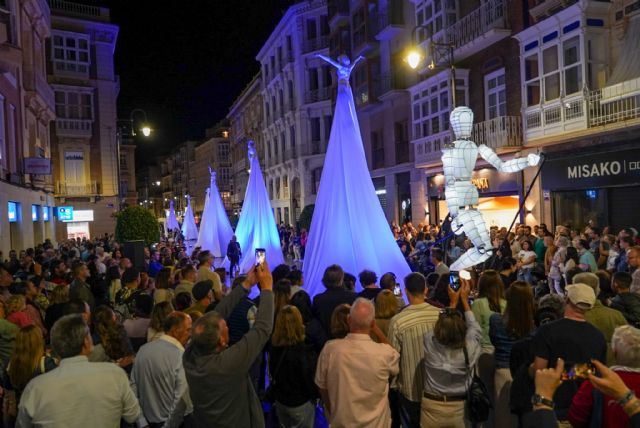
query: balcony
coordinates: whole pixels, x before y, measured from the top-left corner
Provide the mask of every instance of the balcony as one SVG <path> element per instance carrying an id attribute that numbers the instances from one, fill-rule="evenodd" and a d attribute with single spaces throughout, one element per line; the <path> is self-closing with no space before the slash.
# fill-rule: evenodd
<path id="1" fill-rule="evenodd" d="M 316 140 L 314 139 L 309 141 L 308 145 L 302 148 L 301 154 L 305 156 L 310 156 L 324 154 L 326 151 L 326 146 L 322 140 Z"/>
<path id="2" fill-rule="evenodd" d="M 108 8 L 99 7 L 86 5 L 78 3 L 61 0 L 49 0 L 50 8 L 52 12 L 57 12 L 64 15 L 69 16 L 87 19 L 94 21 L 110 22 L 110 16 Z"/>
<path id="3" fill-rule="evenodd" d="M 380 41 L 385 40 L 392 40 L 402 33 L 405 28 L 403 16 L 402 3 L 398 1 L 397 6 L 389 5 L 387 9 L 377 15 L 375 34 L 376 33 L 375 38 Z"/>
<path id="4" fill-rule="evenodd" d="M 380 75 L 378 80 L 379 84 L 379 97 L 384 98 L 388 94 L 394 92 L 405 92 L 406 88 L 409 86 L 405 78 L 399 75 L 394 73 L 395 74 L 386 74 Z"/>
<path id="5" fill-rule="evenodd" d="M 349 22 L 349 0 L 329 0 L 328 5 L 328 11 L 329 25 L 334 28 Z"/>
<path id="6" fill-rule="evenodd" d="M 309 91 L 305 93 L 305 104 L 309 104 L 322 101 L 329 100 L 330 98 L 332 87 L 325 87 L 314 90 Z"/>
<path id="7" fill-rule="evenodd" d="M 298 150 L 294 148 L 295 149 L 289 149 L 285 150 L 284 155 L 284 161 L 293 160 L 298 158 Z"/>
<path id="8" fill-rule="evenodd" d="M 414 140 L 414 151 L 415 167 L 420 168 L 431 167 L 441 163 L 442 149 L 446 143 L 450 142 L 452 138 L 452 133 L 448 130 L 443 132 L 442 132 Z"/>
<path id="9" fill-rule="evenodd" d="M 84 138 L 91 138 L 92 134 L 92 128 L 93 120 L 71 119 L 66 119 L 58 118 L 56 121 L 56 135 L 59 137 Z"/>
<path id="10" fill-rule="evenodd" d="M 478 144 L 484 144 L 495 150 L 513 147 L 518 148 L 522 146 L 523 140 L 521 118 L 517 116 L 500 116 L 493 119 L 486 121 L 473 124 L 472 136 L 471 139 Z"/>
<path id="11" fill-rule="evenodd" d="M 575 0 L 537 0 L 535 6 L 532 6 L 529 10 L 530 15 L 537 22 L 538 22 L 554 14 L 558 11 L 577 1 Z"/>
<path id="12" fill-rule="evenodd" d="M 508 20 L 507 0 L 489 0 L 470 13 L 462 17 L 446 29 L 442 37 L 438 37 L 436 41 L 442 43 L 448 42 L 453 43 L 455 51 L 454 52 L 455 61 L 460 61 L 480 51 L 509 36 L 511 32 Z"/>
<path id="13" fill-rule="evenodd" d="M 524 133 L 527 141 L 544 138 L 549 139 L 565 136 L 572 133 L 584 133 L 592 135 L 600 128 L 604 128 L 608 131 L 618 128 L 640 125 L 640 78 L 636 78 L 597 90 L 589 91 L 527 108 L 524 113 Z"/>
<path id="14" fill-rule="evenodd" d="M 321 36 L 314 39 L 306 40 L 303 44 L 302 49 L 302 53 L 306 54 L 311 52 L 318 51 L 329 47 L 329 36 Z"/>
<path id="15" fill-rule="evenodd" d="M 73 184 L 65 182 L 57 181 L 55 187 L 55 196 L 59 197 L 82 196 L 94 196 L 100 194 L 99 187 L 97 181 L 91 181 L 87 183 L 81 184 Z"/>
<path id="16" fill-rule="evenodd" d="M 396 141 L 395 144 L 395 160 L 396 164 L 399 164 L 409 162 L 410 156 L 409 152 L 410 150 L 410 145 L 408 141 Z"/>

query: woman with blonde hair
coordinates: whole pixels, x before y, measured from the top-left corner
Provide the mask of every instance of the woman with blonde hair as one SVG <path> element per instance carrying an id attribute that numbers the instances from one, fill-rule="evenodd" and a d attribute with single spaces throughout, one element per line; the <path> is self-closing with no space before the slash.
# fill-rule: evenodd
<path id="1" fill-rule="evenodd" d="M 345 303 L 346 304 L 341 304 L 336 307 L 333 312 L 330 319 L 330 339 L 341 339 L 345 337 L 349 332 L 349 326 L 347 321 L 350 311 L 351 306 Z"/>
<path id="2" fill-rule="evenodd" d="M 375 318 L 376 324 L 386 337 L 388 336 L 389 323 L 391 318 L 398 313 L 398 307 L 395 295 L 389 290 L 384 289 L 380 292 L 375 299 Z M 377 340 L 377 337 L 371 332 L 371 336 L 373 340 Z"/>
<path id="3" fill-rule="evenodd" d="M 6 304 L 7 321 L 9 321 L 21 328 L 33 324 L 33 321 L 29 315 L 26 311 L 26 300 L 25 296 L 17 294 L 19 295 L 13 295 L 7 299 Z"/>
<path id="4" fill-rule="evenodd" d="M 315 401 L 318 396 L 318 392 L 314 382 L 314 378 L 317 361 L 317 355 L 311 346 L 305 344 L 305 331 L 301 313 L 295 306 L 286 305 L 281 308 L 276 318 L 269 356 L 269 370 L 273 395 L 275 402 L 276 413 L 281 427 L 287 427 L 314 428 Z"/>
<path id="5" fill-rule="evenodd" d="M 54 359 L 45 355 L 44 341 L 41 330 L 34 325 L 29 325 L 20 329 L 16 334 L 14 351 L 6 367 L 6 374 L 2 385 L 5 390 L 4 405 L 5 412 L 4 417 L 5 427 L 13 426 L 17 413 L 15 412 L 19 403 L 21 395 L 28 382 L 35 377 L 51 370 L 55 368 L 57 364 Z"/>

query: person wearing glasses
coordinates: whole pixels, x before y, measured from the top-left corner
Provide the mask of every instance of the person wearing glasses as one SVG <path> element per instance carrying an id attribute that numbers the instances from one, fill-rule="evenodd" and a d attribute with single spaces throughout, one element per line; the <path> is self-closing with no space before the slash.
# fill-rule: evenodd
<path id="1" fill-rule="evenodd" d="M 442 310 L 432 332 L 426 334 L 424 340 L 424 366 L 425 378 L 421 409 L 420 426 L 430 426 L 465 427 L 465 403 L 467 391 L 472 381 L 472 368 L 477 362 L 481 353 L 482 330 L 473 313 L 469 304 L 470 285 L 469 281 L 461 279 L 461 288 L 456 291 L 448 287 L 450 306 Z M 456 309 L 460 302 L 464 310 L 464 315 Z"/>

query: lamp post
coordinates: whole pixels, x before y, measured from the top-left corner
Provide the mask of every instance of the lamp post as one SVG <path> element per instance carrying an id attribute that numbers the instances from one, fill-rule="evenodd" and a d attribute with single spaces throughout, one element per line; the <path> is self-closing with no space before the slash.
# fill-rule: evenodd
<path id="1" fill-rule="evenodd" d="M 456 108 L 456 71 L 454 63 L 454 43 L 443 43 L 435 42 L 431 39 L 433 35 L 429 27 L 425 25 L 420 25 L 413 28 L 411 35 L 411 40 L 416 43 L 408 49 L 404 59 L 412 69 L 416 70 L 425 57 L 422 53 L 422 49 L 419 44 L 416 38 L 416 33 L 418 29 L 425 29 L 428 33 L 429 42 L 428 51 L 426 57 L 430 60 L 427 67 L 431 70 L 435 69 L 437 64 L 442 61 L 446 61 L 451 71 L 451 94 L 452 108 Z"/>
<path id="2" fill-rule="evenodd" d="M 145 138 L 150 137 L 152 130 L 149 126 L 146 112 L 142 109 L 136 108 L 130 112 L 128 123 L 129 127 L 128 131 L 126 128 L 127 120 L 118 120 L 121 124 L 117 126 L 116 140 L 117 144 L 117 178 L 118 200 L 118 210 L 121 210 L 122 206 L 122 198 L 123 200 L 121 181 L 121 168 L 120 164 L 122 139 L 125 134 L 125 129 L 127 137 L 132 138 L 137 135 L 134 124 L 135 115 L 140 112 L 144 118 L 140 130 Z"/>

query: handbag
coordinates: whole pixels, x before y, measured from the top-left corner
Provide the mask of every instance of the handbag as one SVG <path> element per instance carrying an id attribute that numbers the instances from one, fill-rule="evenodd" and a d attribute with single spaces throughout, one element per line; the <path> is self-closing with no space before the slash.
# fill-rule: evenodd
<path id="1" fill-rule="evenodd" d="M 467 399 L 465 404 L 466 408 L 467 417 L 473 424 L 488 421 L 490 410 L 493 408 L 488 390 L 482 381 L 477 375 L 475 369 L 471 369 L 466 346 L 464 346 L 463 349 L 467 374 L 471 373 L 472 377 L 471 383 L 467 391 Z"/>
<path id="2" fill-rule="evenodd" d="M 264 400 L 270 404 L 274 404 L 276 400 L 275 391 L 276 384 L 276 380 L 275 380 L 283 362 L 285 356 L 288 350 L 288 347 L 286 347 L 279 360 L 273 375 L 269 374 L 269 385 L 265 391 Z"/>

